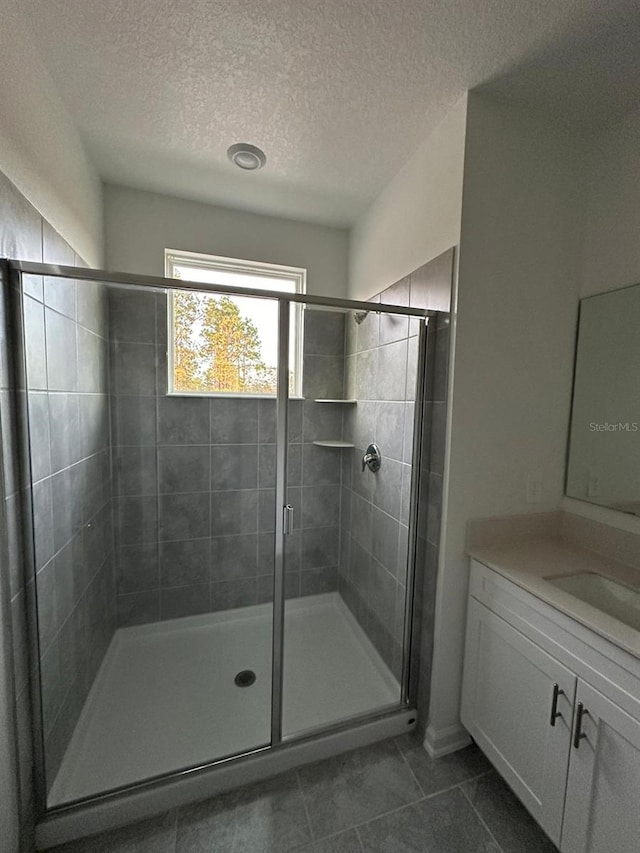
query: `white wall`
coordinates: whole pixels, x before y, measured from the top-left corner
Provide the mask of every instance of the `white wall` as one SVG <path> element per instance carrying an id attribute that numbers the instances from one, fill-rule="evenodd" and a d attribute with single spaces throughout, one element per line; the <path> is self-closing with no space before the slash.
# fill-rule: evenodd
<path id="1" fill-rule="evenodd" d="M 87 158 L 79 136 L 49 75 L 42 63 L 15 0 L 0 0 L 0 19 L 2 23 L 2 47 L 0 57 L 0 169 L 44 217 L 91 266 L 102 266 L 102 213 L 101 182 Z"/>
<path id="2" fill-rule="evenodd" d="M 555 129 L 474 93 L 469 94 L 464 174 L 452 402 L 443 517 L 441 562 L 437 595 L 435 645 L 428 740 L 435 746 L 458 726 L 469 561 L 464 552 L 466 523 L 470 518 L 556 509 L 563 493 L 564 461 L 570 403 L 574 338 L 578 302 L 579 230 L 576 164 L 579 160 L 571 140 L 558 135 Z M 542 502 L 527 505 L 525 492 L 527 472 L 540 472 L 543 482 Z"/>
<path id="3" fill-rule="evenodd" d="M 466 94 L 447 115 L 440 125 L 425 139 L 419 148 L 357 222 L 351 231 L 349 259 L 349 297 L 356 299 L 366 299 L 379 292 L 459 242 L 462 195 L 464 148 L 467 98 Z"/>
<path id="4" fill-rule="evenodd" d="M 107 269 L 153 275 L 164 275 L 164 248 L 178 249 L 307 268 L 307 291 L 311 293 L 344 297 L 347 291 L 348 230 L 244 212 L 118 186 L 106 186 L 105 191 L 105 240 Z"/>
<path id="5" fill-rule="evenodd" d="M 640 108 L 595 139 L 587 152 L 585 173 L 588 190 L 582 250 L 581 297 L 640 282 Z"/>

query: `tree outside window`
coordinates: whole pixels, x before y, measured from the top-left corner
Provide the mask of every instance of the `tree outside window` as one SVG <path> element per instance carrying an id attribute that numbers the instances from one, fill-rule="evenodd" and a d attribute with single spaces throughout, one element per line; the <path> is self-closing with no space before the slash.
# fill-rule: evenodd
<path id="1" fill-rule="evenodd" d="M 304 270 L 166 250 L 167 276 L 193 281 L 236 287 L 237 293 L 220 294 L 187 290 L 175 290 L 170 293 L 169 328 L 171 339 L 169 355 L 169 392 L 177 394 L 218 394 L 275 396 L 277 389 L 278 314 L 276 299 L 241 295 L 243 288 L 278 291 L 288 293 L 301 292 L 304 286 Z M 300 307 L 292 303 L 291 345 L 289 390 L 292 395 L 300 394 Z"/>

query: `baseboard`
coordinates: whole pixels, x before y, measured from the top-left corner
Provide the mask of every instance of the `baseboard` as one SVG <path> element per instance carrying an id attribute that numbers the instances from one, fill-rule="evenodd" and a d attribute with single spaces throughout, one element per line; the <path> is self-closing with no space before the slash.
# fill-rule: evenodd
<path id="1" fill-rule="evenodd" d="M 429 725 L 427 728 L 424 741 L 424 747 L 431 758 L 438 758 L 462 749 L 471 744 L 472 740 L 466 729 L 459 723 L 437 731 L 433 726 Z"/>

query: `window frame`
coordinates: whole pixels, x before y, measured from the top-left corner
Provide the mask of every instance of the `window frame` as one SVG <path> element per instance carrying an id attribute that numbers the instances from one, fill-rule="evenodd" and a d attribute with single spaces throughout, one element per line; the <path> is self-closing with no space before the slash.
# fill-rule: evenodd
<path id="1" fill-rule="evenodd" d="M 265 278 L 290 279 L 294 284 L 294 294 L 306 294 L 306 283 L 307 269 L 303 268 L 173 249 L 166 248 L 165 253 L 165 277 L 169 279 L 176 278 L 174 272 L 176 265 L 223 272 L 233 272 Z M 276 393 L 269 393 L 210 391 L 182 391 L 174 389 L 174 346 L 173 289 L 167 293 L 167 396 L 232 398 L 245 399 L 275 399 Z M 293 400 L 302 398 L 303 344 L 303 315 L 304 303 L 290 301 L 294 341 L 293 363 L 294 385 L 290 396 Z M 243 286 L 238 286 L 237 295 L 242 296 Z M 288 292 L 282 291 L 283 298 L 287 298 Z M 274 284 L 272 289 L 277 291 L 278 287 Z M 248 298 L 260 298 L 252 294 Z"/>

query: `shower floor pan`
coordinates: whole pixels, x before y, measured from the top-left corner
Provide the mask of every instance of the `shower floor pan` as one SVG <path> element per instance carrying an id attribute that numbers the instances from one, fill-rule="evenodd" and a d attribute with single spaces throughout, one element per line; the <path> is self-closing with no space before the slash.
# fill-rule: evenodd
<path id="1" fill-rule="evenodd" d="M 78 722 L 49 797 L 49 805 L 57 805 L 270 744 L 272 606 L 258 606 L 119 629 L 114 636 Z M 296 734 L 399 703 L 399 685 L 337 592 L 286 601 L 285 620 L 283 735 Z M 256 674 L 255 683 L 245 687 L 236 685 L 235 677 L 246 669 Z"/>

